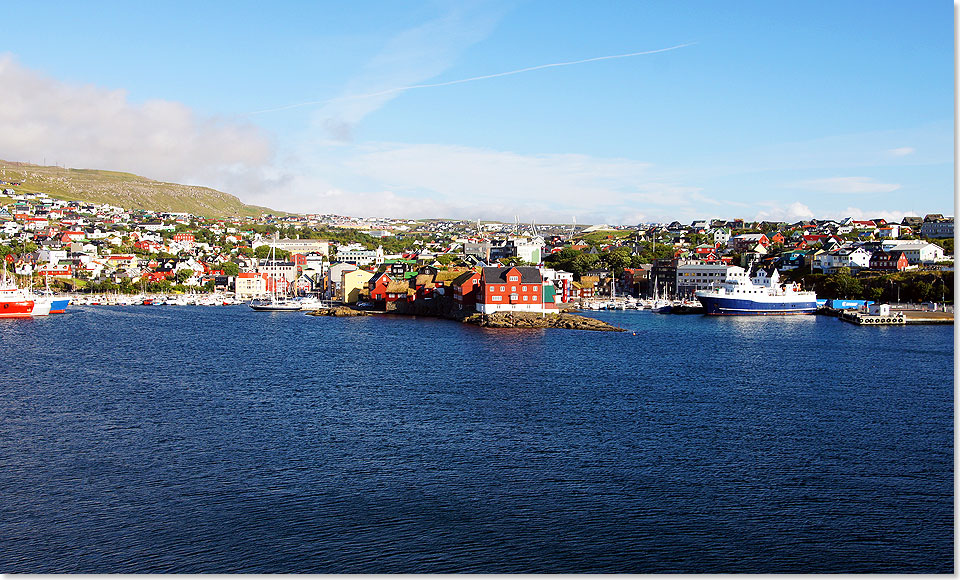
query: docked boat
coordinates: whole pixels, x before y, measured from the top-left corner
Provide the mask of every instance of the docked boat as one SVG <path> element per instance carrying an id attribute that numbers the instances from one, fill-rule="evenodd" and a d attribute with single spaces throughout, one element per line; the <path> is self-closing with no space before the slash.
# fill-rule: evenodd
<path id="1" fill-rule="evenodd" d="M 288 301 L 283 298 L 275 297 L 268 300 L 252 301 L 249 305 L 254 311 L 300 311 L 302 307 L 300 303 L 296 301 Z"/>
<path id="2" fill-rule="evenodd" d="M 778 272 L 774 269 L 771 273 L 761 269 L 752 279 L 745 271 L 729 273 L 729 278 L 710 289 L 697 291 L 695 295 L 705 309 L 705 315 L 776 315 L 813 314 L 817 309 L 816 295 L 813 291 L 802 291 L 797 284 L 781 284 Z"/>
<path id="3" fill-rule="evenodd" d="M 250 301 L 249 306 L 256 311 L 300 311 L 302 307 L 301 302 L 294 300 L 288 300 L 286 295 L 282 294 L 278 294 L 276 288 L 277 284 L 277 280 L 273 280 L 270 289 L 270 299 Z M 270 261 L 275 261 L 275 246 L 271 247 Z"/>
<path id="4" fill-rule="evenodd" d="M 673 304 L 671 301 L 664 299 L 655 299 L 650 306 L 650 310 L 655 313 L 666 314 L 671 312 L 673 308 Z"/>
<path id="5" fill-rule="evenodd" d="M 51 312 L 53 299 L 47 296 L 33 295 L 32 298 L 34 305 L 30 315 L 35 316 L 48 316 Z"/>
<path id="6" fill-rule="evenodd" d="M 0 278 L 0 318 L 26 318 L 31 317 L 34 307 L 34 302 L 31 294 L 18 287 L 14 279 L 8 279 L 6 265 L 14 261 L 13 256 L 8 254 L 0 263 L 2 263 L 2 278 Z"/>
<path id="7" fill-rule="evenodd" d="M 325 308 L 328 306 L 320 299 L 313 297 L 302 297 L 293 301 L 300 305 L 300 309 L 306 311 L 313 311 Z"/>
<path id="8" fill-rule="evenodd" d="M 54 314 L 65 313 L 71 301 L 70 296 L 59 296 L 49 290 L 41 290 L 36 293 L 35 302 L 39 299 L 49 301 L 50 305 L 49 312 L 46 314 Z"/>
<path id="9" fill-rule="evenodd" d="M 34 306 L 34 302 L 23 289 L 18 288 L 16 284 L 4 277 L 0 282 L 0 318 L 30 318 L 33 314 Z"/>

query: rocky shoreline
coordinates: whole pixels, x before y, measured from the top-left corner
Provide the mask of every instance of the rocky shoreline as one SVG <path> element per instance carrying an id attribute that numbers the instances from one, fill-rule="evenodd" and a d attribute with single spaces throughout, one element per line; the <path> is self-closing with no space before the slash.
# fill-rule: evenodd
<path id="1" fill-rule="evenodd" d="M 501 312 L 490 314 L 468 313 L 449 310 L 439 312 L 435 310 L 397 308 L 384 313 L 390 314 L 442 318 L 487 328 L 554 328 L 597 331 L 625 331 L 623 329 L 593 318 L 567 313 Z M 373 314 L 381 314 L 385 312 L 373 312 L 348 306 L 338 306 L 331 308 L 317 310 L 307 314 L 314 316 L 351 317 L 356 316 L 369 316 Z"/>
<path id="2" fill-rule="evenodd" d="M 461 322 L 489 328 L 557 328 L 579 330 L 622 332 L 626 330 L 600 320 L 574 314 L 564 313 L 503 312 L 491 314 L 473 314 L 464 318 Z"/>
<path id="3" fill-rule="evenodd" d="M 372 314 L 367 311 L 356 309 L 346 306 L 335 306 L 337 307 L 319 309 L 312 312 L 308 312 L 307 314 L 313 316 L 351 317 L 354 316 L 368 316 Z"/>

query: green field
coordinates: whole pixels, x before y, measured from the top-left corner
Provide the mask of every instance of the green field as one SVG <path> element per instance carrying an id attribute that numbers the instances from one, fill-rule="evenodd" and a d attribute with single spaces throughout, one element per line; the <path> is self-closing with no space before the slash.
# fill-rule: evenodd
<path id="1" fill-rule="evenodd" d="M 139 209 L 156 211 L 183 212 L 205 217 L 256 216 L 266 213 L 281 215 L 285 213 L 262 207 L 245 204 L 235 196 L 209 188 L 156 181 L 128 173 L 90 169 L 77 169 L 35 165 L 0 160 L 0 179 L 8 182 L 21 181 L 21 186 L 4 185 L 0 187 L 26 193 L 45 193 L 57 199 L 109 204 L 129 209 Z"/>

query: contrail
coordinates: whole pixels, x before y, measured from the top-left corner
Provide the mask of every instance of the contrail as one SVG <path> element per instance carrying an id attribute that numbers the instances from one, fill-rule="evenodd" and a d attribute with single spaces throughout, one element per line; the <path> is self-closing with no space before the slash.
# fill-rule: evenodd
<path id="1" fill-rule="evenodd" d="M 622 54 L 596 57 L 572 61 L 545 64 L 509 71 L 437 83 L 411 85 L 393 88 L 371 93 L 338 97 L 322 100 L 302 102 L 273 108 L 244 113 L 243 116 L 274 112 L 307 106 L 324 104 L 338 101 L 363 99 L 396 93 L 414 89 L 441 87 L 513 75 L 549 68 L 575 65 L 598 61 L 625 58 L 671 51 L 696 44 L 692 42 L 660 49 Z"/>

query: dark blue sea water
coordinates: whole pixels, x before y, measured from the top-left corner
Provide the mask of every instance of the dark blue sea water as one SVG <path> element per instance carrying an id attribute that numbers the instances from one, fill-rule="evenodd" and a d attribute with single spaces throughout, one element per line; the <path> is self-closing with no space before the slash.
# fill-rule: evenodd
<path id="1" fill-rule="evenodd" d="M 716 318 L 628 312 L 597 315 L 630 329 L 631 333 L 481 329 L 441 320 L 386 317 L 340 319 L 254 312 L 245 307 L 72 307 L 67 314 L 43 319 L 1 321 L 0 572 L 953 572 L 953 327 L 859 328 L 828 317 Z"/>

